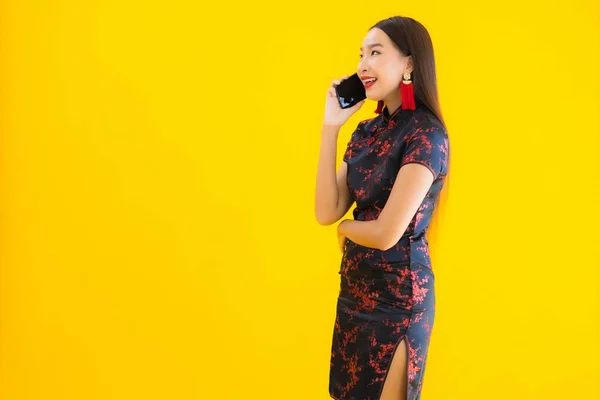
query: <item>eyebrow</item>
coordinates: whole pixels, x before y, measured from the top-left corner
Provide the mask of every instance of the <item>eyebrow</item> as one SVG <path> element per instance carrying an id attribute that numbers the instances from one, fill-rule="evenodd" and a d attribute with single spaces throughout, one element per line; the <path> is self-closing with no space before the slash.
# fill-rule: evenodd
<path id="1" fill-rule="evenodd" d="M 379 43 L 373 43 L 375 44 L 368 45 L 367 48 L 372 48 L 378 46 L 383 47 L 383 45 Z M 360 50 L 364 49 L 361 46 Z"/>

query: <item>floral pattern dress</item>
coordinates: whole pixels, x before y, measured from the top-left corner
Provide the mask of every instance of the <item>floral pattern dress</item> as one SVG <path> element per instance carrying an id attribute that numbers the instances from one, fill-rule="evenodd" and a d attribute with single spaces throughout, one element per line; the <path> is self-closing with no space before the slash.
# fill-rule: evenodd
<path id="1" fill-rule="evenodd" d="M 353 212 L 353 219 L 363 221 L 376 220 L 385 205 L 400 167 L 409 163 L 418 163 L 428 168 L 434 176 L 433 183 L 405 232 L 393 247 L 385 251 L 360 245 L 347 239 L 340 267 L 340 288 L 337 302 L 330 361 L 329 394 L 335 400 L 379 400 L 394 353 L 404 339 L 407 346 L 407 400 L 420 399 L 435 311 L 434 278 L 426 235 L 433 211 L 448 172 L 449 142 L 445 128 L 435 116 L 421 104 L 415 110 L 404 110 L 399 108 L 390 115 L 387 107 L 377 116 L 359 123 L 347 145 L 343 159 L 348 164 L 347 184 L 356 206 Z"/>

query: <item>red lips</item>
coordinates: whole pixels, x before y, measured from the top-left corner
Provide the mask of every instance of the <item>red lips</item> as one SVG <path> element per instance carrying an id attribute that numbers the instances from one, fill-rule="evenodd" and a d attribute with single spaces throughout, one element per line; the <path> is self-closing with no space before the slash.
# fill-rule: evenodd
<path id="1" fill-rule="evenodd" d="M 364 81 L 371 79 L 376 79 L 375 77 L 365 76 L 364 76 L 360 78 L 363 82 L 365 89 L 367 89 L 371 87 L 377 81 L 375 80 L 371 82 L 367 83 Z"/>

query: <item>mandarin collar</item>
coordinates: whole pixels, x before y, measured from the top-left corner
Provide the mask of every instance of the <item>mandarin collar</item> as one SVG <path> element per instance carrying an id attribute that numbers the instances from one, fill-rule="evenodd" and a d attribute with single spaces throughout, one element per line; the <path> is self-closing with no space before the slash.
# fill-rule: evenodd
<path id="1" fill-rule="evenodd" d="M 390 114 L 387 104 L 383 109 L 381 114 L 383 123 L 388 123 L 391 119 L 397 116 L 403 112 L 403 110 L 401 106 L 400 106 Z"/>

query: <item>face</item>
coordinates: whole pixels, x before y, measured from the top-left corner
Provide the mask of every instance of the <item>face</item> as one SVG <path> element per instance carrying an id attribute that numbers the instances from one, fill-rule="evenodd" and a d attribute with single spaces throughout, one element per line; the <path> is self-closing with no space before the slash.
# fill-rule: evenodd
<path id="1" fill-rule="evenodd" d="M 403 55 L 395 46 L 389 37 L 381 30 L 377 28 L 373 28 L 368 32 L 363 41 L 360 51 L 360 60 L 357 71 L 362 80 L 366 90 L 367 98 L 377 101 L 397 97 L 400 90 L 400 83 L 405 72 L 412 72 L 412 59 Z M 374 83 L 371 83 L 369 78 L 375 78 Z"/>

